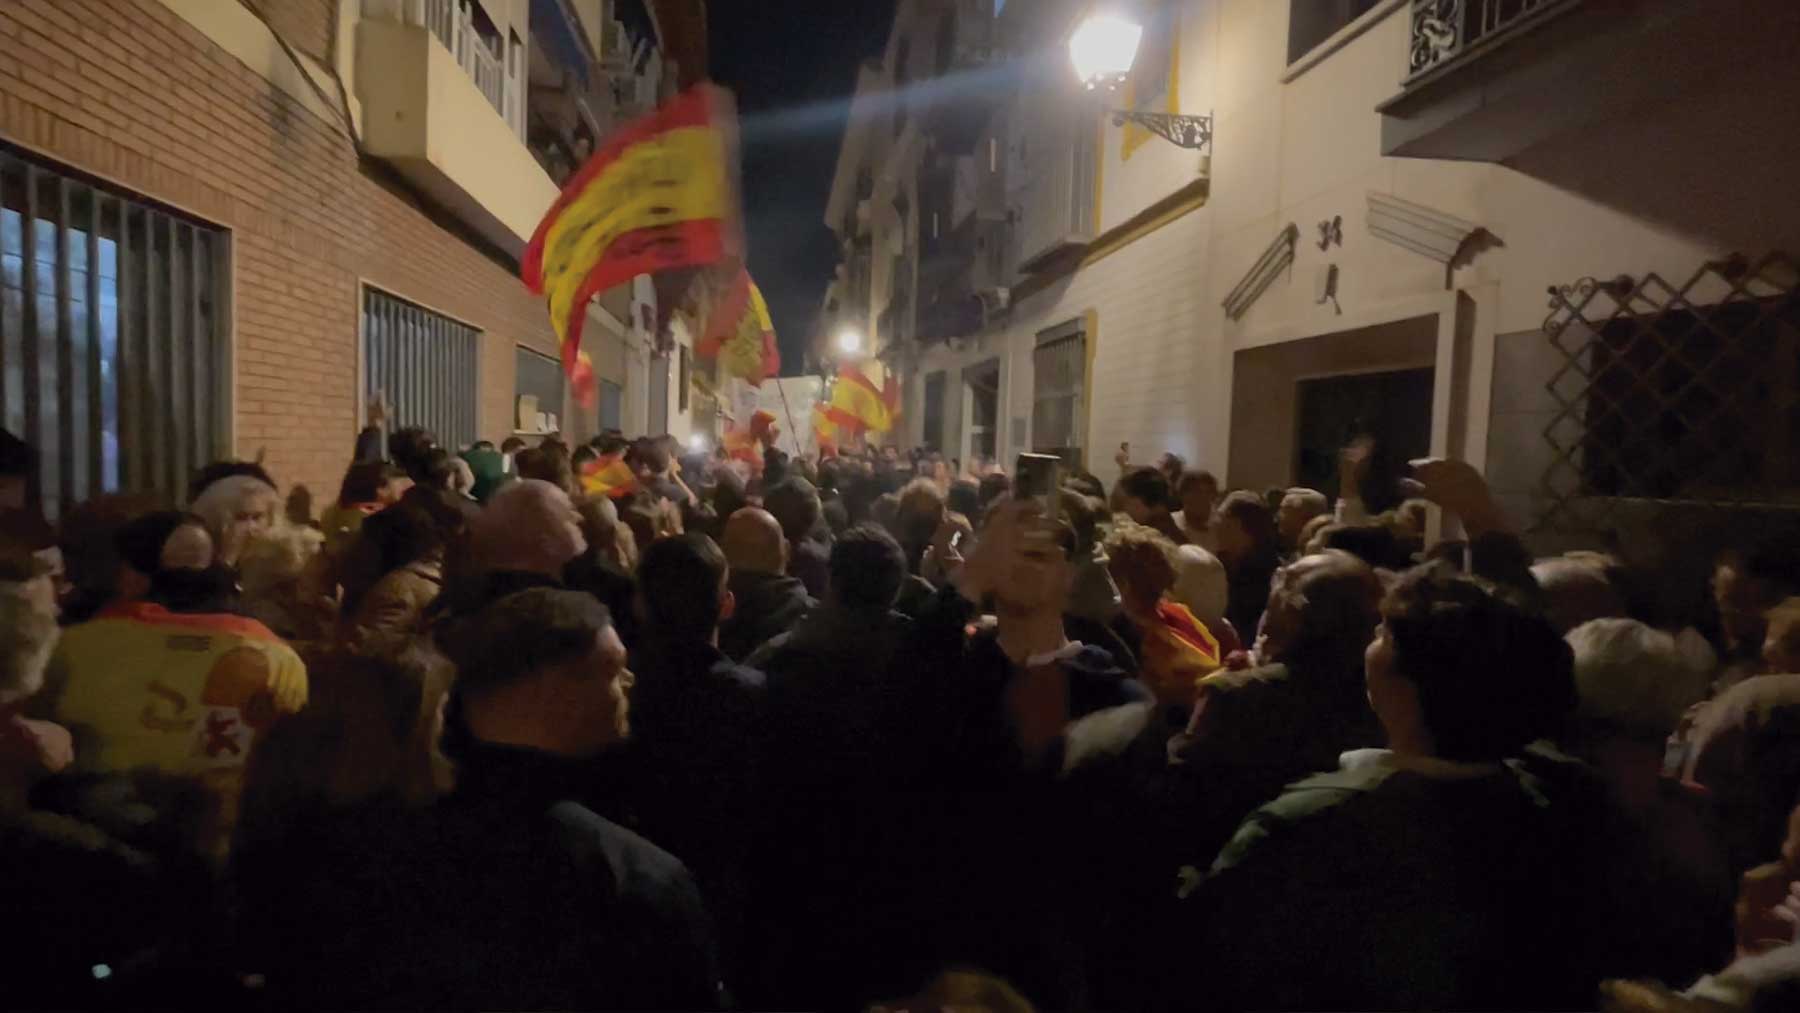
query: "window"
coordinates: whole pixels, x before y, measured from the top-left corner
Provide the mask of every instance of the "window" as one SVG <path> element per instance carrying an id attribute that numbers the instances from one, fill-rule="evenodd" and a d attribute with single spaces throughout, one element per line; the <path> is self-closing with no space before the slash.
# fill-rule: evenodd
<path id="1" fill-rule="evenodd" d="M 1086 334 L 1084 320 L 1075 320 L 1039 333 L 1034 354 L 1034 375 L 1032 445 L 1035 452 L 1057 454 L 1074 467 L 1081 467 L 1085 428 L 1083 396 L 1086 367 Z"/>
<path id="2" fill-rule="evenodd" d="M 226 233 L 0 148 L 0 421 L 40 451 L 41 471 L 35 493 L 47 516 L 103 492 L 129 488 L 179 502 L 194 471 L 224 453 L 229 416 L 229 386 Z"/>
<path id="3" fill-rule="evenodd" d="M 1800 296 L 1790 296 L 1614 318 L 1597 327 L 1586 365 L 1591 378 L 1582 419 L 1586 429 L 1579 457 L 1583 491 L 1591 495 L 1702 501 L 1792 501 L 1800 491 L 1800 476 L 1792 464 L 1793 450 L 1800 442 Z"/>
<path id="4" fill-rule="evenodd" d="M 601 379 L 599 383 L 599 427 L 604 430 L 623 430 L 622 416 L 623 412 L 623 389 L 621 385 L 612 381 Z"/>
<path id="5" fill-rule="evenodd" d="M 679 364 L 678 379 L 679 383 L 678 398 L 678 410 L 684 413 L 690 410 L 690 392 L 692 363 L 690 349 L 683 344 L 679 349 Z"/>
<path id="6" fill-rule="evenodd" d="M 944 405 L 946 389 L 946 373 L 941 370 L 929 374 L 926 378 L 923 394 L 923 404 L 922 419 L 923 425 L 922 442 L 926 449 L 943 452 L 944 416 Z"/>
<path id="7" fill-rule="evenodd" d="M 477 439 L 477 371 L 479 330 L 382 291 L 365 287 L 363 301 L 363 347 L 366 382 L 370 393 L 382 392 L 388 405 L 389 425 L 394 428 L 421 427 L 431 431 L 445 446 L 460 447 Z"/>
<path id="8" fill-rule="evenodd" d="M 1291 0 L 1288 57 L 1289 64 L 1297 61 L 1321 43 L 1377 6 L 1382 0 Z"/>
<path id="9" fill-rule="evenodd" d="M 546 418 L 546 431 L 561 431 L 566 409 L 564 375 L 559 359 L 518 346 L 515 356 L 515 405 L 521 404 L 525 397 L 533 398 L 534 413 L 540 412 L 555 418 Z M 520 428 L 534 432 L 539 431 L 534 420 L 519 418 L 514 421 Z"/>

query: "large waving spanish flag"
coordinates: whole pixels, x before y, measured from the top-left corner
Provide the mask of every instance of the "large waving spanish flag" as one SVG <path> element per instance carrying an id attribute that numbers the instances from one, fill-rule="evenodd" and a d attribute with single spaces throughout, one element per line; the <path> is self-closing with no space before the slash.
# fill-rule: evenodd
<path id="1" fill-rule="evenodd" d="M 533 292 L 546 295 L 552 325 L 558 334 L 565 371 L 573 380 L 578 374 L 581 333 L 588 303 L 600 293 L 640 275 L 715 263 L 742 250 L 735 185 L 735 112 L 729 93 L 709 85 L 699 85 L 615 134 L 568 183 L 539 226 L 522 260 L 521 277 Z"/>
<path id="2" fill-rule="evenodd" d="M 891 430 L 898 415 L 898 387 L 892 376 L 884 387 L 878 387 L 860 367 L 846 363 L 840 369 L 837 381 L 833 384 L 830 401 L 820 412 L 821 417 L 849 435 L 861 432 L 885 433 Z"/>
<path id="3" fill-rule="evenodd" d="M 767 377 L 780 372 L 780 358 L 771 318 L 762 294 L 746 270 L 740 270 L 709 320 L 704 337 L 694 350 L 697 356 L 708 359 L 717 357 L 726 375 L 742 378 L 753 386 L 759 386 Z"/>

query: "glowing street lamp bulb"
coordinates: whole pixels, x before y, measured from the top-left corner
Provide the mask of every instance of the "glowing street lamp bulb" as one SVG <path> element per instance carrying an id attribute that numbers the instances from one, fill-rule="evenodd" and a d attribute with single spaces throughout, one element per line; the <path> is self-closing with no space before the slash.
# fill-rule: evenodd
<path id="1" fill-rule="evenodd" d="M 1090 89 L 1102 84 L 1110 86 L 1126 79 L 1132 67 L 1143 33 L 1141 25 L 1115 15 L 1101 14 L 1086 18 L 1071 37 L 1069 44 L 1071 58 L 1079 79 Z"/>
<path id="2" fill-rule="evenodd" d="M 861 351 L 862 345 L 862 338 L 860 334 L 854 331 L 847 330 L 838 334 L 837 345 L 839 351 L 844 354 L 855 354 Z"/>

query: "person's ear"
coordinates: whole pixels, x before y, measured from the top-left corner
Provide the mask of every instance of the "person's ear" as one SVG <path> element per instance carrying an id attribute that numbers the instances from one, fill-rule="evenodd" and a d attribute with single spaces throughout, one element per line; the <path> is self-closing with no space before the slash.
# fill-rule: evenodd
<path id="1" fill-rule="evenodd" d="M 723 622 L 732 618 L 735 612 L 736 601 L 734 593 L 727 588 L 722 593 L 719 620 Z"/>

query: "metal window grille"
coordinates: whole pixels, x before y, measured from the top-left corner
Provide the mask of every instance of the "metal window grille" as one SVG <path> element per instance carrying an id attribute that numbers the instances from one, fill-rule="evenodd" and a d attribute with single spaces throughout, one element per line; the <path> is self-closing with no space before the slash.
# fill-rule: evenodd
<path id="1" fill-rule="evenodd" d="M 1481 44 L 1494 44 L 1507 37 L 1522 33 L 1579 4 L 1582 0 L 1413 0 L 1410 15 L 1411 33 L 1407 84 L 1442 65 L 1452 62 Z"/>
<path id="2" fill-rule="evenodd" d="M 1564 361 L 1546 386 L 1559 409 L 1543 432 L 1552 456 L 1539 488 L 1545 505 L 1537 529 L 1600 530 L 1611 526 L 1614 514 L 1633 503 L 1752 507 L 1800 505 L 1800 470 L 1794 455 L 1800 440 L 1800 269 L 1789 257 L 1775 253 L 1752 265 L 1740 258 L 1709 263 L 1678 285 L 1655 274 L 1602 282 L 1589 278 L 1551 290 L 1551 313 L 1544 326 L 1547 338 Z"/>
<path id="3" fill-rule="evenodd" d="M 100 493 L 126 489 L 152 493 L 171 503 L 181 500 L 193 471 L 221 455 L 229 428 L 228 270 L 227 233 L 0 148 L 0 415 L 6 427 L 39 449 L 42 464 L 34 492 L 48 517 Z"/>
<path id="4" fill-rule="evenodd" d="M 365 287 L 363 302 L 364 359 L 369 390 L 385 395 L 390 423 L 395 428 L 421 427 L 430 431 L 446 446 L 462 446 L 476 440 L 477 424 L 479 330 L 378 290 Z"/>
<path id="5" fill-rule="evenodd" d="M 1086 358 L 1086 334 L 1082 321 L 1074 321 L 1039 333 L 1034 354 L 1034 385 L 1031 435 L 1034 452 L 1059 454 L 1072 464 L 1079 465 L 1084 441 L 1085 424 L 1083 398 Z"/>
<path id="6" fill-rule="evenodd" d="M 922 441 L 926 448 L 933 451 L 944 451 L 945 399 L 947 380 L 945 372 L 940 370 L 929 374 L 924 384 L 922 420 L 923 424 Z"/>
<path id="7" fill-rule="evenodd" d="M 690 408 L 690 393 L 692 365 L 691 353 L 688 347 L 684 345 L 679 347 L 678 400 L 678 410 L 686 413 Z"/>

